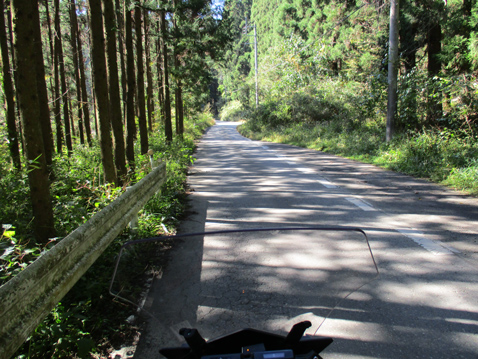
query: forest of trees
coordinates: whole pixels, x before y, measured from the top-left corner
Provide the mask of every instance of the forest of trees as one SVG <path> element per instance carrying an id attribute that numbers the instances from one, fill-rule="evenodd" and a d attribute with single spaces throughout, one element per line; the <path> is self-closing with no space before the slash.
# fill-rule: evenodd
<path id="1" fill-rule="evenodd" d="M 432 180 L 474 194 L 478 193 L 478 7 L 476 0 L 389 0 L 233 0 L 225 2 L 225 9 L 229 11 L 234 45 L 225 55 L 225 61 L 217 66 L 218 87 L 223 93 L 221 119 L 247 120 L 239 129 L 242 134 L 251 138 L 292 144 L 329 152 L 382 166 L 389 169 Z M 257 33 L 258 53 L 257 86 L 253 42 L 254 26 Z M 256 85 L 259 99 L 256 106 Z M 391 16 L 393 7 L 397 16 Z"/>
<path id="2" fill-rule="evenodd" d="M 203 0 L 175 1 L 154 0 L 142 1 L 45 0 L 31 3 L 25 0 L 1 0 L 0 32 L 3 112 L 0 121 L 4 148 L 8 148 L 9 165 L 3 168 L 3 172 L 22 172 L 28 174 L 34 232 L 38 242 L 45 242 L 55 234 L 49 188 L 55 180 L 54 163 L 57 156 L 74 156 L 74 148 L 99 144 L 105 181 L 120 186 L 130 181 L 135 170 L 135 142 L 143 155 L 148 151 L 148 135 L 154 131 L 161 131 L 168 143 L 182 136 L 184 129 L 184 116 L 212 101 L 216 105 L 232 104 L 267 124 L 316 123 L 340 117 L 352 126 L 359 118 L 383 121 L 386 109 L 390 3 L 384 1 L 346 0 L 229 0 L 221 4 Z M 399 134 L 433 127 L 458 135 L 477 136 L 478 5 L 475 0 L 426 1 L 402 1 L 399 6 L 399 59 L 398 104 L 393 125 Z M 255 76 L 253 27 L 257 30 L 259 108 L 255 108 Z"/>
<path id="3" fill-rule="evenodd" d="M 138 235 L 154 236 L 168 231 L 165 224 L 176 223 L 183 207 L 187 167 L 192 163 L 193 140 L 185 139 L 189 119 L 204 117 L 191 127 L 196 135 L 213 121 L 208 105 L 224 119 L 248 120 L 239 130 L 251 137 L 278 140 L 337 153 L 434 180 L 478 194 L 478 5 L 476 0 L 402 0 L 399 4 L 397 107 L 393 117 L 394 139 L 386 142 L 390 24 L 390 1 L 380 0 L 61 0 L 0 0 L 1 99 L 4 111 L 0 111 L 0 225 L 0 284 L 5 283 L 62 238 L 80 225 L 126 187 L 142 177 L 151 147 L 168 161 L 168 182 L 160 196 L 147 205 Z M 116 255 L 112 247 L 57 307 L 18 353 L 32 357 L 90 357 L 90 351 L 107 352 L 104 338 L 124 332 L 123 308 L 106 299 L 107 268 Z M 253 33 L 257 33 L 257 78 L 256 74 Z"/>
<path id="4" fill-rule="evenodd" d="M 200 0 L 189 1 L 79 0 L 1 0 L 0 33 L 2 80 L 1 96 L 5 110 L 0 117 L 0 126 L 3 148 L 8 148 L 9 165 L 3 163 L 2 175 L 11 172 L 28 174 L 33 230 L 37 242 L 44 243 L 56 235 L 50 189 L 56 178 L 53 164 L 60 157 L 75 157 L 74 149 L 98 144 L 101 149 L 101 162 L 104 181 L 120 187 L 134 180 L 135 160 L 134 146 L 137 141 L 142 155 L 148 153 L 148 135 L 161 130 L 167 143 L 182 137 L 184 129 L 184 116 L 199 110 L 209 101 L 209 88 L 212 81 L 212 59 L 219 56 L 228 38 L 228 30 L 208 1 Z"/>
<path id="5" fill-rule="evenodd" d="M 228 52 L 226 65 L 219 69 L 220 84 L 226 101 L 239 101 L 244 108 L 253 107 L 254 64 L 251 31 L 253 23 L 257 27 L 259 60 L 259 88 L 260 102 L 266 105 L 295 93 L 298 108 L 289 108 L 289 112 L 299 111 L 303 116 L 299 121 L 317 121 L 321 115 L 313 111 L 303 111 L 308 105 L 306 94 L 316 98 L 326 80 L 340 80 L 339 87 L 354 87 L 354 92 L 361 97 L 358 104 L 365 112 L 366 117 L 374 117 L 374 112 L 386 110 L 386 95 L 389 36 L 389 18 L 390 2 L 379 0 L 332 0 L 328 1 L 312 0 L 233 0 L 226 3 L 234 23 L 235 48 Z M 476 134 L 477 105 L 478 35 L 478 4 L 473 0 L 430 0 L 420 1 L 402 0 L 399 6 L 399 57 L 398 112 L 395 117 L 397 131 L 421 129 L 425 125 Z M 343 89 L 337 87 L 336 94 L 343 93 Z M 246 18 L 250 25 L 246 30 Z"/>

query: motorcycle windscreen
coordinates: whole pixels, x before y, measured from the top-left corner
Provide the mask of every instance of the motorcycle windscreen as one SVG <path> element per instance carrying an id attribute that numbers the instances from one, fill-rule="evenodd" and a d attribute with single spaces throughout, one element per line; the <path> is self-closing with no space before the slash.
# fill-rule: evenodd
<path id="1" fill-rule="evenodd" d="M 160 347 L 172 347 L 184 344 L 184 339 L 178 334 L 181 328 L 196 328 L 207 341 L 244 328 L 251 328 L 286 335 L 294 324 L 303 321 L 310 321 L 312 325 L 305 334 L 329 335 L 320 329 L 325 319 L 343 315 L 347 300 L 366 300 L 367 287 L 379 274 L 365 233 L 359 229 L 347 228 L 289 228 L 285 229 L 266 229 L 239 231 L 226 231 L 169 237 L 161 237 L 128 243 L 122 250 L 111 286 L 112 293 L 135 303 L 142 303 L 142 312 L 151 317 L 160 334 L 159 342 Z M 157 274 L 148 293 L 139 289 L 135 279 L 131 282 L 133 263 L 143 260 L 145 251 L 153 257 L 151 268 L 156 268 Z M 154 258 L 162 263 L 154 267 Z"/>

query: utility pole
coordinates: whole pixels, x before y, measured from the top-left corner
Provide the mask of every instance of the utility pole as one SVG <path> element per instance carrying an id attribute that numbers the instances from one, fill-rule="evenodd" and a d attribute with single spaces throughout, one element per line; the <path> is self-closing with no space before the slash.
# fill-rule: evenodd
<path id="1" fill-rule="evenodd" d="M 259 104 L 258 93 L 258 63 L 257 44 L 257 37 L 256 24 L 254 24 L 254 42 L 255 62 L 255 90 L 256 108 L 257 108 Z"/>
<path id="2" fill-rule="evenodd" d="M 257 42 L 257 35 L 256 24 L 253 25 L 254 31 L 254 50 L 255 78 L 255 96 L 256 108 L 257 108 L 259 104 L 258 89 L 258 63 Z M 248 26 L 247 16 L 245 19 L 246 26 L 245 24 L 245 33 L 247 33 L 249 25 Z M 248 36 L 253 36 L 251 35 L 245 35 Z M 249 45 L 251 44 L 250 42 Z"/>
<path id="3" fill-rule="evenodd" d="M 390 9 L 390 23 L 389 44 L 388 79 L 388 97 L 387 112 L 386 135 L 386 141 L 390 142 L 393 135 L 395 117 L 397 109 L 397 85 L 398 59 L 398 26 L 399 4 L 399 0 L 391 0 Z"/>

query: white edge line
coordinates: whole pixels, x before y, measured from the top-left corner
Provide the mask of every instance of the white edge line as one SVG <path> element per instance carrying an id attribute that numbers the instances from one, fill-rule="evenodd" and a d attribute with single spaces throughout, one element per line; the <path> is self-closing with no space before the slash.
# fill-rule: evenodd
<path id="1" fill-rule="evenodd" d="M 451 254 L 456 253 L 460 253 L 458 250 L 445 246 L 438 242 L 427 238 L 425 236 L 422 232 L 412 229 L 397 229 L 396 231 L 407 237 L 412 240 L 417 244 L 432 253 L 436 255 Z"/>

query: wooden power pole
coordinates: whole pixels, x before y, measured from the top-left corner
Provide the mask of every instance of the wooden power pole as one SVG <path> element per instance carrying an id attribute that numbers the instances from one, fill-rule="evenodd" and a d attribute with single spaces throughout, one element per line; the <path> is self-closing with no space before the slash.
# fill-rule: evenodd
<path id="1" fill-rule="evenodd" d="M 388 76 L 388 99 L 387 112 L 386 135 L 386 141 L 390 142 L 393 136 L 394 124 L 395 115 L 397 110 L 397 84 L 398 62 L 399 62 L 398 55 L 398 24 L 399 4 L 399 0 L 391 0 L 390 11 L 390 23 L 389 46 Z"/>

